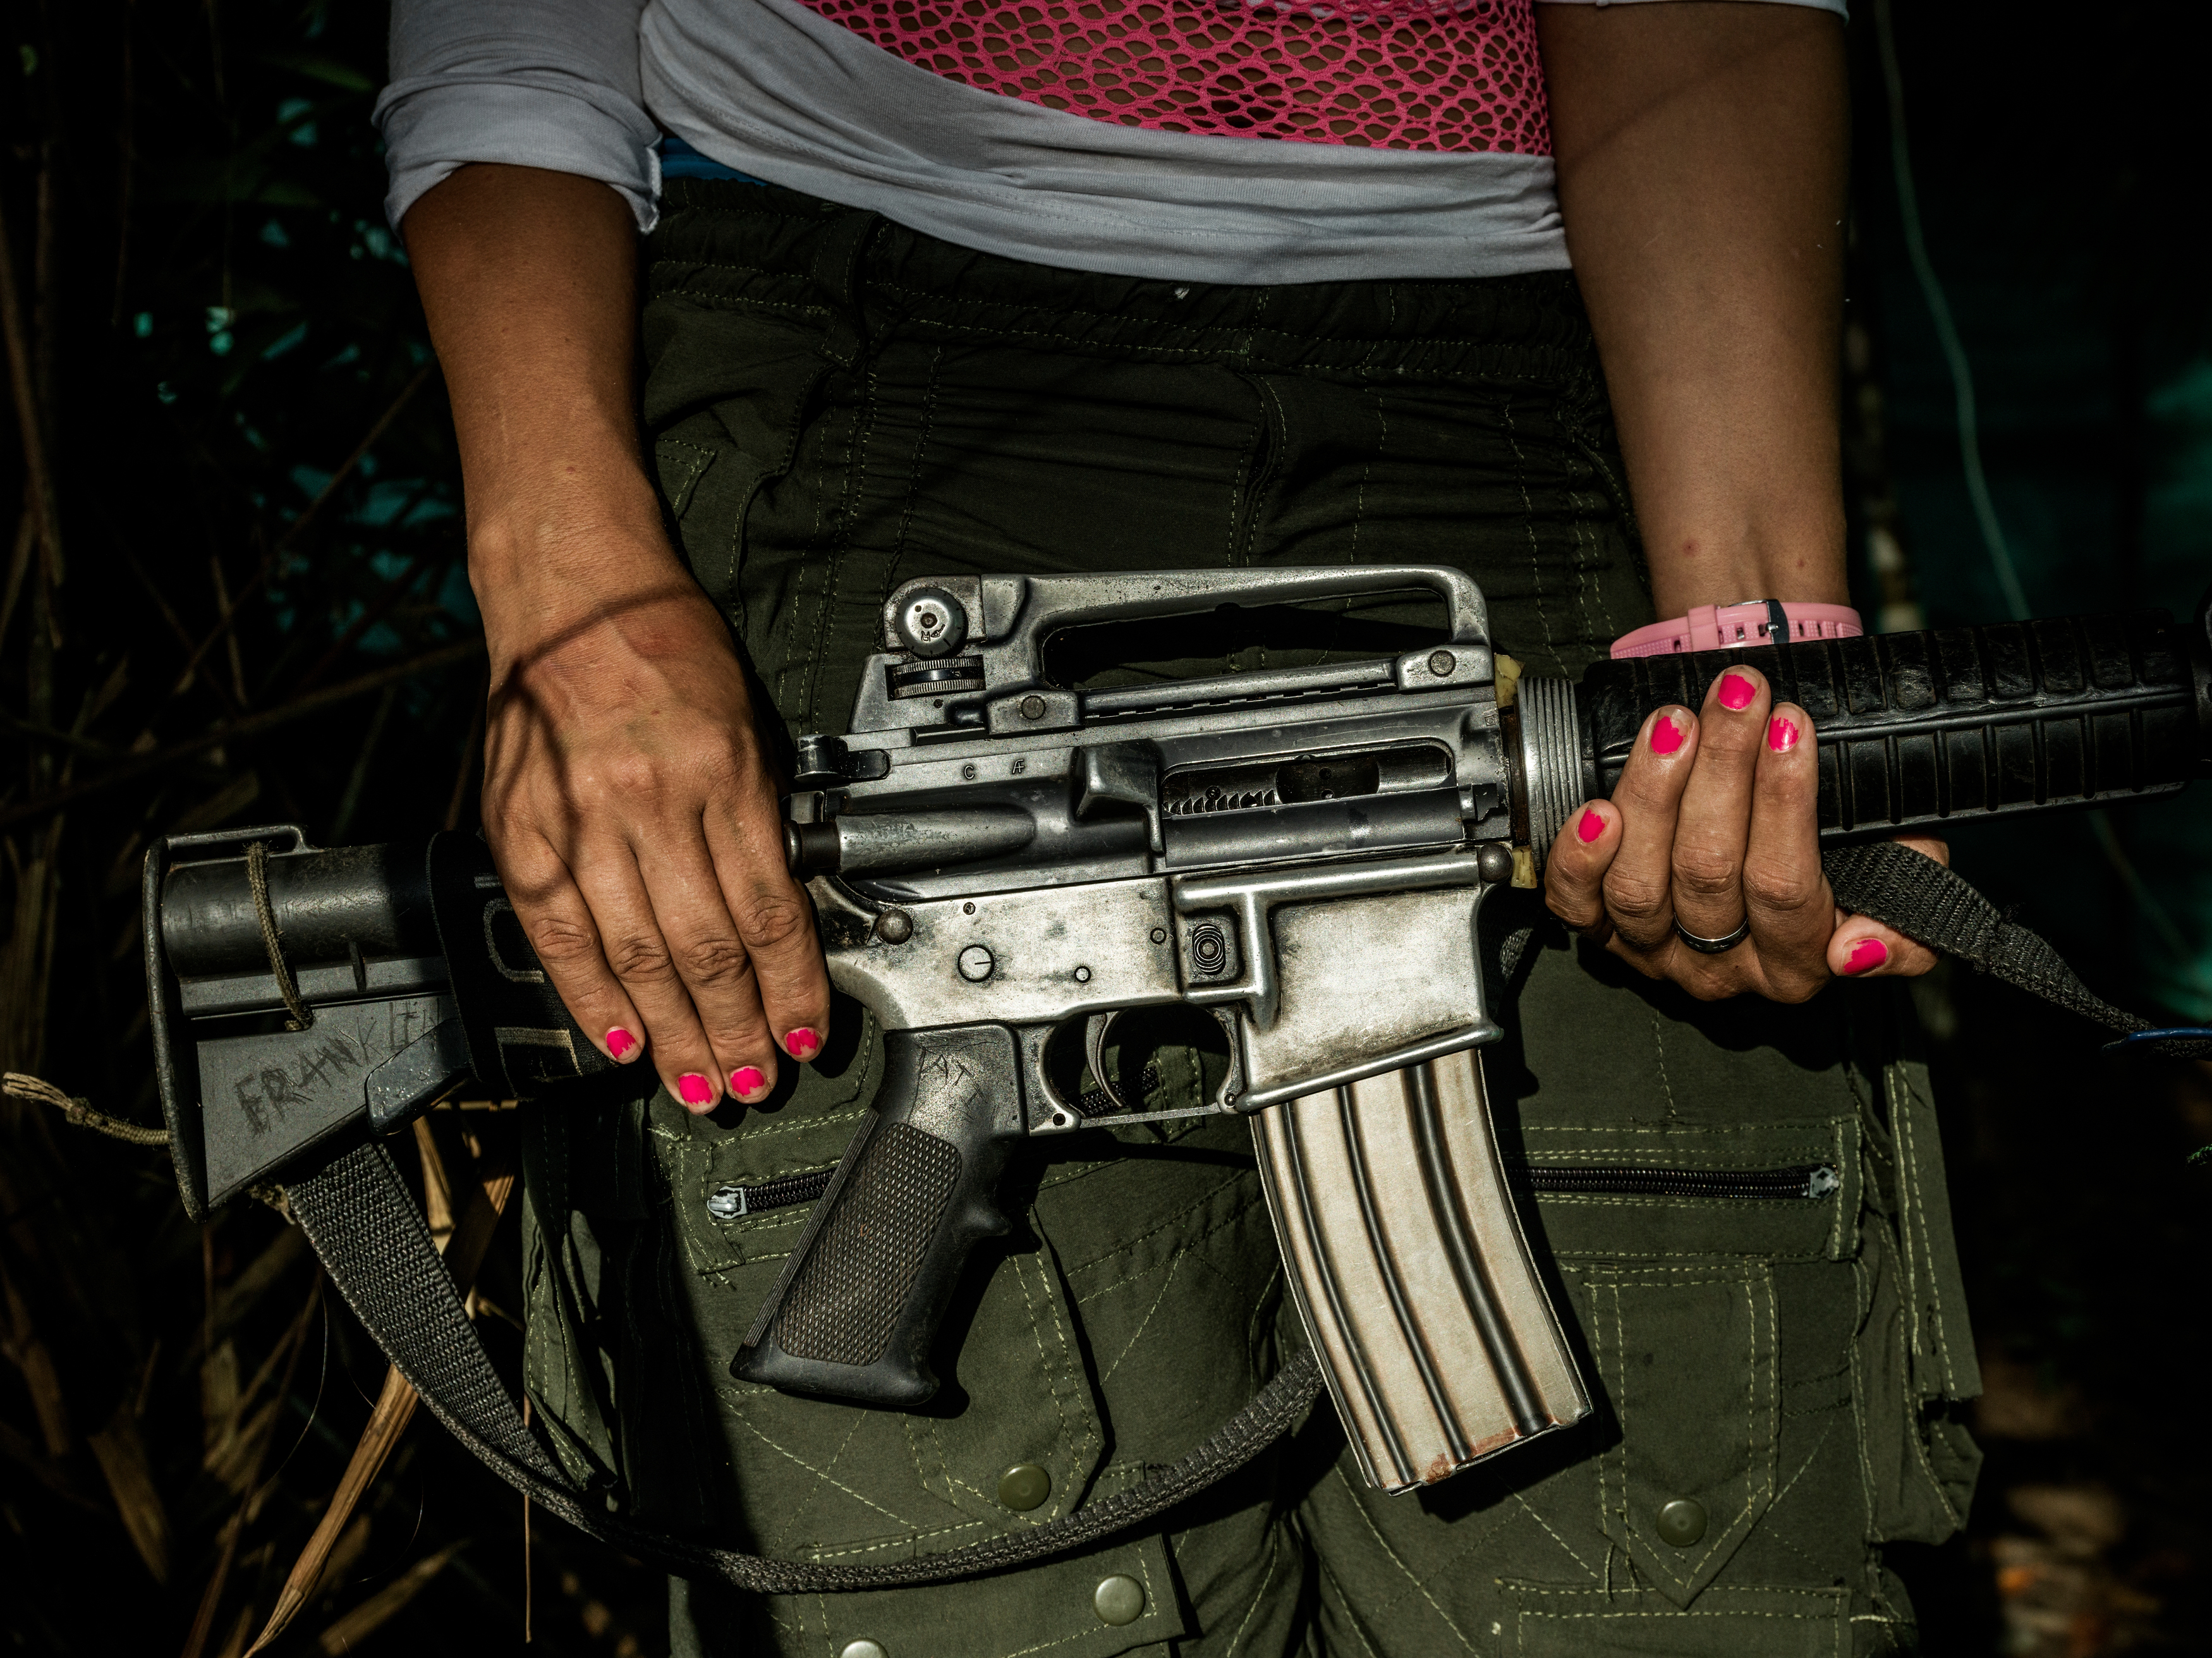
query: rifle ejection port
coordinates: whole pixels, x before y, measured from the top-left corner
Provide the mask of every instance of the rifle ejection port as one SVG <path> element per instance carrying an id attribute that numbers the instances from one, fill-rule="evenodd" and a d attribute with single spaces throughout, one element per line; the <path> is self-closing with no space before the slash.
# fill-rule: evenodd
<path id="1" fill-rule="evenodd" d="M 988 980 L 995 969 L 995 960 L 988 948 L 981 944 L 971 944 L 962 950 L 957 958 L 956 965 L 962 977 L 970 982 L 980 983 Z"/>

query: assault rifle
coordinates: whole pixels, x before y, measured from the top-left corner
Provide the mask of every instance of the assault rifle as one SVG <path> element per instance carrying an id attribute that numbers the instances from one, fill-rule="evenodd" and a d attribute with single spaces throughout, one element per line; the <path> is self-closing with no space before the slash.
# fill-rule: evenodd
<path id="1" fill-rule="evenodd" d="M 1697 705 L 1727 665 L 1748 661 L 1815 721 L 1824 842 L 2171 792 L 2212 769 L 2212 621 L 2136 615 L 2056 620 L 1600 663 L 1578 683 L 1522 675 L 1493 649 L 1481 592 L 1455 569 L 1409 567 L 917 580 L 890 596 L 846 736 L 800 738 L 785 833 L 789 865 L 811 892 L 831 981 L 871 1011 L 884 1034 L 887 1074 L 732 1365 L 738 1376 L 804 1393 L 907 1407 L 930 1397 L 934 1331 L 972 1245 L 1006 1227 L 994 1193 L 1010 1151 L 1024 1140 L 1203 1112 L 1249 1114 L 1267 1194 L 1301 1313 L 1370 1479 L 1404 1491 L 1587 1414 L 1589 1401 L 1514 1217 L 1475 1057 L 1498 1035 L 1475 928 L 1485 898 L 1504 884 L 1534 885 L 1542 855 L 1579 801 L 1610 792 L 1650 710 Z M 552 994 L 477 839 L 447 834 L 428 847 L 311 848 L 295 827 L 172 837 L 146 863 L 145 938 L 160 1082 L 183 1192 L 194 1215 L 258 1182 L 283 1179 L 464 1089 L 552 1105 L 637 1084 L 599 1054 Z M 1051 683 L 1046 641 L 1066 629 L 1425 590 L 1443 605 L 1442 638 L 1391 657 L 1087 691 Z M 1216 1059 L 1205 1100 L 1146 1111 L 1116 1023 L 1139 1011 Z"/>

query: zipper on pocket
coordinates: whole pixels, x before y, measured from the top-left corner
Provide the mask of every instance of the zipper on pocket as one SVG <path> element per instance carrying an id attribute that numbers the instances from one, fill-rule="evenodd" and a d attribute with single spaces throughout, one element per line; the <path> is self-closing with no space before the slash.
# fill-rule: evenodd
<path id="1" fill-rule="evenodd" d="M 1538 1194 L 1614 1194 L 1741 1199 L 1819 1199 L 1834 1196 L 1841 1185 L 1838 1169 L 1830 1163 L 1767 1170 L 1712 1170 L 1632 1165 L 1525 1166 L 1522 1170 L 1531 1189 Z"/>
<path id="2" fill-rule="evenodd" d="M 781 1177 L 750 1187 L 733 1183 L 724 1183 L 714 1187 L 706 1199 L 706 1207 L 711 1218 L 725 1222 L 769 1210 L 816 1201 L 826 1188 L 835 1170 L 824 1169 Z"/>
<path id="3" fill-rule="evenodd" d="M 1834 1195 L 1841 1184 L 1837 1169 L 1828 1163 L 1768 1170 L 1706 1170 L 1634 1165 L 1519 1166 L 1531 1190 L 1540 1195 L 1604 1194 L 1741 1199 L 1822 1199 Z M 750 1186 L 724 1182 L 710 1191 L 705 1204 L 711 1218 L 725 1222 L 774 1209 L 815 1202 L 826 1187 L 834 1170 L 824 1169 L 787 1176 Z"/>

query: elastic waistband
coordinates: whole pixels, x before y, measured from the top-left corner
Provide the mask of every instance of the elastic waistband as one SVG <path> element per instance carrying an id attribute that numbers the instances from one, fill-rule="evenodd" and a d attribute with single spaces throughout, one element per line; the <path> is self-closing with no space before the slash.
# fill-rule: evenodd
<path id="1" fill-rule="evenodd" d="M 1181 282 L 1066 270 L 965 249 L 883 217 L 773 185 L 677 178 L 665 185 L 659 225 L 647 240 L 653 295 L 816 317 L 854 340 L 892 331 L 1006 343 L 1034 338 L 1040 347 L 1337 376 L 1517 381 L 1553 386 L 1595 376 L 1595 359 L 1589 329 L 1571 273 L 1551 272 L 1460 280 L 1386 279 L 1254 286 Z"/>

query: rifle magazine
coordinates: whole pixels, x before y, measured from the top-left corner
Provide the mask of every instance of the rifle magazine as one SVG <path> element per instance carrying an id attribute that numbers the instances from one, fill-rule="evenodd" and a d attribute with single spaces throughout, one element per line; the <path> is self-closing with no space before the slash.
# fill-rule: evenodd
<path id="1" fill-rule="evenodd" d="M 1465 1051 L 1292 1101 L 1255 1117 L 1255 1139 L 1269 1206 L 1297 1303 L 1348 1434 L 1370 1484 L 1395 1493 L 1435 1483 L 1526 1440 L 1583 1419 L 1591 1406 L 1555 1312 L 1534 1268 L 1503 1175 L 1477 1052 Z"/>

